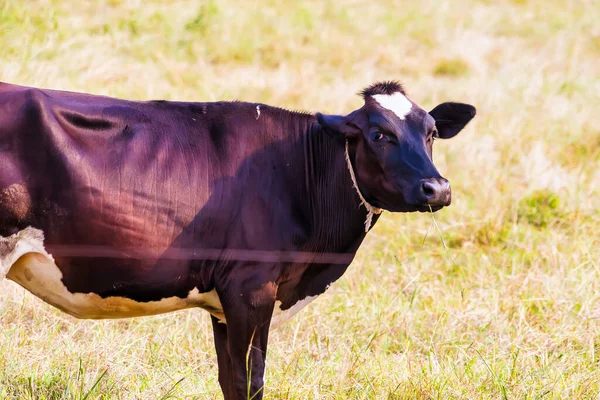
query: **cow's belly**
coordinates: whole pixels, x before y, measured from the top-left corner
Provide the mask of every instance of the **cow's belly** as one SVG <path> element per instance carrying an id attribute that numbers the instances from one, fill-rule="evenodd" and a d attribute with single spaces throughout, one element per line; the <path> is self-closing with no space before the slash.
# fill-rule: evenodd
<path id="1" fill-rule="evenodd" d="M 94 293 L 71 293 L 62 282 L 62 274 L 51 255 L 45 251 L 43 243 L 43 234 L 40 230 L 33 228 L 27 228 L 8 238 L 0 237 L 0 280 L 5 276 L 19 284 L 44 301 L 75 317 L 91 319 L 123 318 L 153 315 L 194 307 L 202 307 L 224 322 L 224 318 L 220 301 L 215 291 L 200 293 L 197 288 L 192 289 L 186 298 L 182 298 L 174 296 L 157 301 L 145 302 L 138 302 L 128 298 L 115 296 L 104 298 Z"/>

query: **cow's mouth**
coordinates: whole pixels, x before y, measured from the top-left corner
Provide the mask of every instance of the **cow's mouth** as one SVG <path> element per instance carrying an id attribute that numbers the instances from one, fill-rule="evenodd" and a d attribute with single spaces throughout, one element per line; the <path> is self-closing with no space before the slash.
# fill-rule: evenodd
<path id="1" fill-rule="evenodd" d="M 369 199 L 369 203 L 374 207 L 392 212 L 403 212 L 401 213 L 419 212 L 423 213 L 428 212 L 435 212 L 445 207 L 445 205 L 432 205 L 420 203 L 420 204 L 409 203 L 403 202 L 394 204 L 380 201 L 375 198 L 371 198 L 373 199 Z"/>
<path id="2" fill-rule="evenodd" d="M 426 212 L 435 212 L 445 207 L 446 206 L 438 205 L 434 206 L 428 205 L 423 205 L 421 206 L 417 206 L 416 211 L 423 213 Z"/>

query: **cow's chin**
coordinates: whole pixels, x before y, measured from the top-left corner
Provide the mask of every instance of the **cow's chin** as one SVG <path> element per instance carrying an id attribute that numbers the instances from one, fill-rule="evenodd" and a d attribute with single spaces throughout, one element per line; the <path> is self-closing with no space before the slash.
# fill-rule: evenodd
<path id="1" fill-rule="evenodd" d="M 418 206 L 418 208 L 414 211 L 422 212 L 420 213 L 427 212 L 435 212 L 440 210 L 446 206 L 434 206 L 426 205 L 424 206 Z"/>
<path id="2" fill-rule="evenodd" d="M 417 212 L 421 213 L 430 212 L 436 212 L 443 208 L 444 208 L 444 206 L 440 206 L 420 205 L 406 205 L 405 207 L 393 212 L 401 212 L 406 213 Z"/>
<path id="3" fill-rule="evenodd" d="M 374 199 L 368 202 L 375 207 L 383 209 L 390 212 L 407 213 L 418 212 L 422 213 L 427 212 L 435 212 L 440 210 L 445 207 L 441 205 L 415 204 L 403 202 L 385 202 Z"/>

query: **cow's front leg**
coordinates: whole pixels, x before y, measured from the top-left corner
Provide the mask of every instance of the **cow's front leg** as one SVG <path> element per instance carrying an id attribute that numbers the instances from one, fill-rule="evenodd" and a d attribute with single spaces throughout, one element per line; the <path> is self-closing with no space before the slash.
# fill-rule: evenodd
<path id="1" fill-rule="evenodd" d="M 217 356 L 218 366 L 218 378 L 225 400 L 236 399 L 233 384 L 233 378 L 231 364 L 231 359 L 229 353 L 227 326 L 223 322 L 219 322 L 218 318 L 211 316 L 213 328 L 214 339 Z"/>
<path id="2" fill-rule="evenodd" d="M 247 287 L 243 289 L 230 289 L 222 300 L 227 327 L 227 341 L 230 360 L 232 389 L 235 399 L 250 399 L 259 400 L 263 398 L 265 365 L 269 328 L 274 306 L 276 293 L 276 286 L 270 281 L 252 289 Z"/>

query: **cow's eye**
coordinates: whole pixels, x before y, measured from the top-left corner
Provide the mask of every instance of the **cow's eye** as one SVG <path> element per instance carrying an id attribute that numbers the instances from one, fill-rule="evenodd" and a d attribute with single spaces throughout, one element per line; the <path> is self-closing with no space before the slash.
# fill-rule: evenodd
<path id="1" fill-rule="evenodd" d="M 383 141 L 387 140 L 387 136 L 384 134 L 378 131 L 375 131 L 373 136 L 373 140 L 376 141 Z"/>

